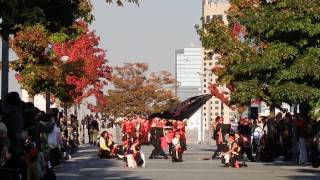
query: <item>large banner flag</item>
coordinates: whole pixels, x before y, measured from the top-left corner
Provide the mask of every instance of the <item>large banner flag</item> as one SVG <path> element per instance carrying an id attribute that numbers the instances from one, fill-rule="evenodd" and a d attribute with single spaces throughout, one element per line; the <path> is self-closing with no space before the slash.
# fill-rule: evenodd
<path id="1" fill-rule="evenodd" d="M 201 95 L 189 98 L 186 100 L 177 105 L 176 107 L 172 108 L 169 109 L 160 113 L 155 113 L 151 115 L 151 118 L 156 117 L 160 118 L 165 119 L 182 120 L 190 118 L 193 114 L 205 104 L 212 96 L 211 94 L 207 94 L 205 95 Z"/>

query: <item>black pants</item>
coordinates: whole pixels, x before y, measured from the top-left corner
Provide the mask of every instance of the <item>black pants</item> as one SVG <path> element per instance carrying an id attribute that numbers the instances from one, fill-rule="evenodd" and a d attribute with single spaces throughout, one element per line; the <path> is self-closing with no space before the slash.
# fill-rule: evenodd
<path id="1" fill-rule="evenodd" d="M 172 155 L 174 149 L 174 145 L 171 143 L 169 143 L 169 154 Z"/>
<path id="2" fill-rule="evenodd" d="M 49 153 L 48 158 L 52 166 L 53 167 L 60 164 L 60 160 L 62 156 L 61 154 L 61 150 L 60 152 L 59 148 L 53 148 L 55 149 L 50 149 Z"/>
<path id="3" fill-rule="evenodd" d="M 242 148 L 241 146 L 240 155 L 242 159 L 245 152 L 247 156 L 247 157 L 250 161 L 254 161 L 253 155 L 252 154 L 252 150 L 250 146 L 243 146 Z"/>
<path id="4" fill-rule="evenodd" d="M 172 153 L 172 162 L 182 162 L 182 152 L 175 149 L 174 149 Z"/>
<path id="5" fill-rule="evenodd" d="M 155 139 L 151 141 L 152 146 L 153 144 L 154 149 L 153 149 L 151 154 L 150 157 L 152 158 L 160 155 L 161 156 L 167 157 L 167 156 L 163 150 L 161 146 L 161 144 L 160 137 L 159 139 Z"/>
<path id="6" fill-rule="evenodd" d="M 141 156 L 140 152 L 138 152 L 136 153 L 134 158 L 138 167 L 142 166 L 144 162 Z"/>
<path id="7" fill-rule="evenodd" d="M 104 150 L 100 149 L 99 156 L 101 159 L 108 159 L 112 156 L 109 155 L 111 155 L 110 151 L 106 150 Z"/>
<path id="8" fill-rule="evenodd" d="M 21 153 L 14 153 L 16 152 L 12 153 L 12 158 L 7 161 L 6 162 L 4 166 L 0 168 L 0 175 L 1 179 L 9 180 L 24 180 L 28 177 L 27 176 L 26 170 L 27 168 L 25 163 L 21 158 L 23 154 Z M 21 179 L 20 178 L 21 175 Z"/>

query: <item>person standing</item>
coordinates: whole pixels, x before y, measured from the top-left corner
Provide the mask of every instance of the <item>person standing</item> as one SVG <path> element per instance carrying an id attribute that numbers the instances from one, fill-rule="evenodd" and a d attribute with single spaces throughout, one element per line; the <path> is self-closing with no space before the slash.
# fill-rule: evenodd
<path id="1" fill-rule="evenodd" d="M 181 141 L 181 137 L 179 132 L 177 132 L 176 131 L 175 136 L 172 141 L 173 146 L 174 148 L 173 147 L 172 158 L 172 162 L 180 162 L 184 161 L 182 159 L 182 153 L 183 153 L 185 149 L 184 145 Z"/>
<path id="2" fill-rule="evenodd" d="M 307 128 L 305 120 L 301 117 L 298 117 L 297 122 L 299 138 L 298 144 L 299 156 L 298 162 L 301 166 L 302 165 L 306 164 L 308 160 L 307 158 L 306 141 L 307 132 Z"/>
<path id="3" fill-rule="evenodd" d="M 244 153 L 246 153 L 247 157 L 251 162 L 255 162 L 255 161 L 252 155 L 251 140 L 251 131 L 250 124 L 248 119 L 241 119 L 239 122 L 238 130 L 239 134 L 238 144 L 241 148 L 240 153 L 240 157 L 243 157 Z"/>
<path id="4" fill-rule="evenodd" d="M 91 115 L 89 116 L 87 116 L 86 123 L 88 136 L 89 138 L 89 143 L 91 146 L 93 142 L 92 141 L 91 136 L 92 138 L 91 133 L 91 123 L 93 120 L 93 116 Z"/>
<path id="5" fill-rule="evenodd" d="M 219 116 L 217 116 L 215 120 L 216 122 L 216 126 L 214 137 L 216 141 L 216 144 L 217 148 L 212 157 L 212 159 L 215 159 L 215 157 L 225 150 L 225 148 L 226 150 L 225 145 L 226 147 L 225 142 L 222 131 L 223 122 L 223 118 L 222 118 Z"/>
<path id="6" fill-rule="evenodd" d="M 95 119 L 93 119 L 90 124 L 90 135 L 91 145 L 96 145 L 98 132 L 99 132 L 99 124 L 97 120 Z"/>
<path id="7" fill-rule="evenodd" d="M 22 171 L 26 170 L 26 166 L 25 168 L 23 161 L 22 163 L 22 158 L 24 151 L 23 149 L 24 145 L 24 137 L 22 131 L 23 133 L 24 127 L 24 119 L 22 115 L 21 101 L 18 93 L 16 92 L 11 92 L 6 95 L 6 96 L 4 100 L 3 107 L 2 111 L 3 111 L 2 117 L 2 121 L 5 125 L 7 129 L 7 135 L 9 139 L 10 143 L 9 152 L 11 155 L 11 159 L 7 160 L 3 168 L 14 169 L 22 169 Z M 19 174 L 17 172 L 15 178 L 18 178 Z M 0 176 L 6 180 L 6 176 Z"/>
<path id="8" fill-rule="evenodd" d="M 150 159 L 156 158 L 155 157 L 160 155 L 164 157 L 166 159 L 168 159 L 168 157 L 163 150 L 161 146 L 161 136 L 163 136 L 163 129 L 161 128 L 157 128 L 155 123 L 153 123 L 150 130 L 149 134 L 150 138 L 150 143 L 153 145 L 154 149 L 153 149 L 151 154 L 149 158 Z"/>

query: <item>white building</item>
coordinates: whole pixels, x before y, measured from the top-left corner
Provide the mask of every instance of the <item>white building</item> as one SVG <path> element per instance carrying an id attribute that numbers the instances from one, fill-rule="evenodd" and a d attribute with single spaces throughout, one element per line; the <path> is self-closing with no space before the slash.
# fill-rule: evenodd
<path id="1" fill-rule="evenodd" d="M 178 82 L 178 87 L 176 90 L 177 97 L 182 101 L 194 96 L 201 95 L 201 78 L 200 76 L 202 56 L 203 55 L 202 48 L 185 48 L 183 49 L 176 50 L 176 58 L 175 75 Z M 201 110 L 198 110 L 188 121 L 187 129 L 199 128 L 201 123 Z"/>

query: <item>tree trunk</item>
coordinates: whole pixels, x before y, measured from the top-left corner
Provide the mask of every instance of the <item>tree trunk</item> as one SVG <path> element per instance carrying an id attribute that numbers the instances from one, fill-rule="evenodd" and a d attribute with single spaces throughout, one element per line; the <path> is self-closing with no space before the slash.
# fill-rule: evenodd
<path id="1" fill-rule="evenodd" d="M 274 104 L 270 104 L 269 108 L 270 110 L 270 118 L 275 118 L 275 108 L 276 108 Z"/>
<path id="2" fill-rule="evenodd" d="M 295 116 L 298 112 L 298 103 L 294 103 L 293 108 L 293 112 Z"/>
<path id="3" fill-rule="evenodd" d="M 2 42 L 2 68 L 1 85 L 1 98 L 4 99 L 8 92 L 8 85 L 9 67 L 9 48 L 8 44 L 9 34 L 4 32 L 4 33 L 1 34 Z"/>
<path id="4" fill-rule="evenodd" d="M 46 91 L 45 100 L 46 98 L 46 112 L 49 112 L 50 110 L 50 92 L 48 91 Z"/>

